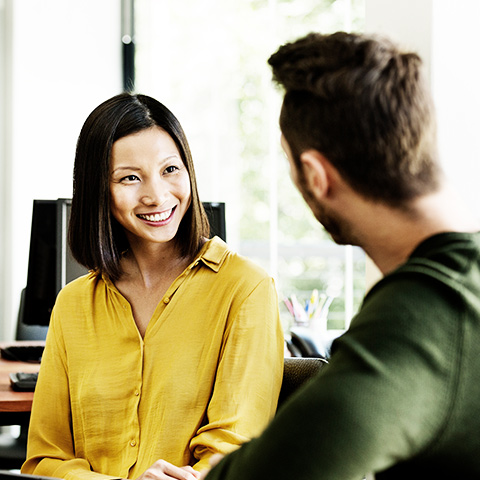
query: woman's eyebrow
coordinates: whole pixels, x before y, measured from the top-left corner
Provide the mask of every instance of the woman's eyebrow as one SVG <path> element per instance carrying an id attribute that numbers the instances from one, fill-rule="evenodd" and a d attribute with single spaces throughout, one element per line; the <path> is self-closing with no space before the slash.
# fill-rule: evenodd
<path id="1" fill-rule="evenodd" d="M 142 168 L 125 165 L 126 166 L 120 166 L 111 171 L 112 175 L 113 174 L 119 171 L 126 170 L 136 171 L 140 171 L 141 169 Z"/>

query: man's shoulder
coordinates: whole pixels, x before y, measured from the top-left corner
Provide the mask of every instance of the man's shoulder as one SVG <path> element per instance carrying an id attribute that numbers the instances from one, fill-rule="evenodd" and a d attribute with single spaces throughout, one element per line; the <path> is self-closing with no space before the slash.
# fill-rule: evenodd
<path id="1" fill-rule="evenodd" d="M 480 234 L 467 234 L 447 233 L 431 237 L 418 246 L 406 262 L 377 282 L 366 295 L 360 312 L 363 317 L 380 321 L 380 317 L 391 320 L 395 323 L 413 326 L 413 319 L 418 319 L 418 324 L 430 324 L 425 320 L 435 316 L 437 324 L 443 319 L 448 323 L 453 316 L 465 316 L 478 317 L 480 313 L 476 299 L 480 298 Z"/>
<path id="2" fill-rule="evenodd" d="M 480 233 L 467 233 L 447 232 L 435 235 L 427 239 L 418 246 L 406 262 L 386 278 L 392 277 L 393 279 L 406 277 L 411 278 L 419 277 L 426 281 L 431 281 L 435 283 L 441 283 L 448 287 L 455 289 L 460 288 L 467 288 L 480 291 Z"/>

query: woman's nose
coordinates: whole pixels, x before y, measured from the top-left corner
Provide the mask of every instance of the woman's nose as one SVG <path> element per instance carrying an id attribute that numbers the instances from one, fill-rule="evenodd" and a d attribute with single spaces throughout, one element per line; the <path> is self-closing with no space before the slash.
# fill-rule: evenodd
<path id="1" fill-rule="evenodd" d="M 144 182 L 141 194 L 141 200 L 144 204 L 149 205 L 160 205 L 162 204 L 166 194 L 166 189 L 162 185 L 161 179 L 157 179 Z"/>

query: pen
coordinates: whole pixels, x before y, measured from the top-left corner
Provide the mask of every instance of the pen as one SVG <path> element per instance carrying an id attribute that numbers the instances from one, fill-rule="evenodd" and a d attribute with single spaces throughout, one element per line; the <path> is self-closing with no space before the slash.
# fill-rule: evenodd
<path id="1" fill-rule="evenodd" d="M 291 298 L 291 300 L 296 320 L 302 323 L 307 323 L 308 321 L 307 315 L 304 308 L 302 307 L 295 294 L 292 294 L 290 298 Z"/>
<path id="2" fill-rule="evenodd" d="M 283 300 L 285 305 L 289 311 L 290 313 L 293 317 L 295 320 L 295 313 L 293 309 L 292 303 L 290 301 L 287 297 L 284 297 Z"/>
<path id="3" fill-rule="evenodd" d="M 307 315 L 308 319 L 311 319 L 317 307 L 318 303 L 318 290 L 314 289 L 312 292 L 310 299 L 307 305 Z"/>
<path id="4" fill-rule="evenodd" d="M 335 297 L 331 296 L 322 295 L 322 299 L 316 311 L 314 316 L 314 320 L 315 320 L 319 318 L 325 318 L 328 314 L 329 308 L 334 298 Z"/>

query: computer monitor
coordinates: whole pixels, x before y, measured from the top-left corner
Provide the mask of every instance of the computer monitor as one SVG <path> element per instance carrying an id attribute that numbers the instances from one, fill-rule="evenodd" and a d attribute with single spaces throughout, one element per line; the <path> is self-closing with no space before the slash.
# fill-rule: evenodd
<path id="1" fill-rule="evenodd" d="M 226 242 L 226 231 L 225 208 L 225 203 L 221 202 L 202 202 L 210 224 L 210 237 L 217 236 Z"/>
<path id="2" fill-rule="evenodd" d="M 72 257 L 67 244 L 68 221 L 70 217 L 71 199 L 58 199 L 56 200 L 34 200 L 33 206 L 27 281 L 22 308 L 23 312 L 21 320 L 25 325 L 35 325 L 48 326 L 51 313 L 57 294 L 64 285 L 87 272 L 86 268 L 78 264 Z"/>
<path id="3" fill-rule="evenodd" d="M 34 200 L 33 207 L 27 282 L 21 307 L 22 315 L 18 320 L 27 325 L 48 326 L 52 309 L 57 295 L 61 288 L 71 281 L 87 272 L 85 268 L 77 263 L 73 258 L 68 247 L 67 239 L 68 225 L 70 215 L 71 199 L 62 199 L 53 200 Z M 226 241 L 225 204 L 221 202 L 203 202 L 204 207 L 211 226 L 211 237 L 216 235 Z"/>

